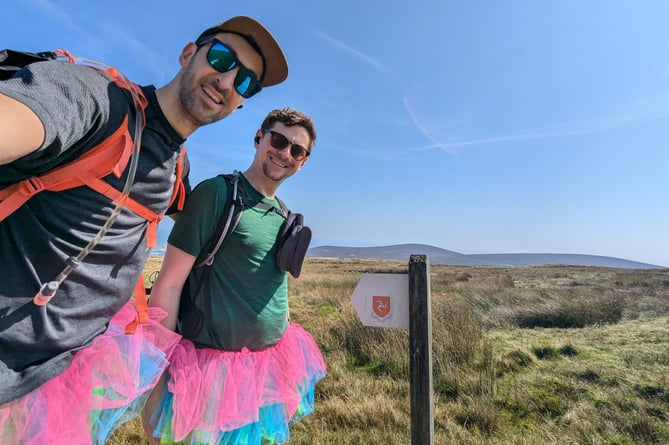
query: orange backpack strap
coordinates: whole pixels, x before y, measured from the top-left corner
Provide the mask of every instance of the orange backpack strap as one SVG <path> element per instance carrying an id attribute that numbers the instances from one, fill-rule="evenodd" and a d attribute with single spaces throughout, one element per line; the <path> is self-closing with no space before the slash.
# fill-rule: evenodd
<path id="1" fill-rule="evenodd" d="M 147 247 L 155 247 L 157 244 L 157 226 L 163 215 L 158 215 L 143 205 L 128 196 L 124 196 L 123 193 L 108 183 L 93 175 L 86 177 L 85 183 L 88 187 L 109 198 L 116 202 L 121 204 L 149 222 L 147 230 Z M 83 172 L 82 176 L 87 176 Z"/>
<path id="2" fill-rule="evenodd" d="M 135 286 L 135 294 L 137 310 L 137 313 L 134 320 L 129 323 L 125 328 L 125 334 L 134 334 L 136 331 L 137 325 L 149 321 L 148 305 L 146 292 L 143 275 L 141 274 Z"/>
<path id="3" fill-rule="evenodd" d="M 138 85 L 130 81 L 126 78 L 115 68 L 110 68 L 104 71 L 118 86 L 130 92 L 133 97 L 135 104 L 139 104 L 138 110 L 142 115 L 142 123 L 146 122 L 145 110 L 148 105 L 148 101 Z"/>
<path id="4" fill-rule="evenodd" d="M 110 136 L 101 143 L 72 162 L 56 168 L 38 177 L 29 178 L 0 190 L 0 221 L 3 220 L 36 194 L 44 190 L 59 191 L 86 185 L 89 177 L 102 177 L 112 173 L 119 178 L 125 168 L 132 153 L 133 141 L 128 129 L 128 120 L 127 115 L 120 127 Z"/>
<path id="5" fill-rule="evenodd" d="M 157 246 L 157 224 L 163 218 L 131 198 L 123 197 L 122 193 L 100 179 L 110 174 L 120 177 L 126 167 L 133 150 L 133 140 L 128 129 L 128 116 L 126 115 L 122 123 L 116 131 L 101 143 L 70 163 L 56 168 L 38 177 L 29 178 L 0 190 L 0 222 L 7 217 L 34 195 L 44 190 L 59 191 L 86 185 L 118 203 L 123 199 L 124 205 L 149 222 L 147 230 L 147 247 Z M 148 102 L 138 85 L 129 81 L 113 68 L 109 68 L 104 72 L 121 88 L 128 90 L 140 106 L 139 112 L 143 114 Z M 183 206 L 184 196 L 181 176 L 182 167 L 178 165 L 181 169 L 178 173 L 177 183 L 181 190 L 179 211 Z M 66 51 L 58 50 L 57 53 L 67 56 L 73 64 L 75 59 Z M 176 187 L 172 199 L 176 197 L 178 191 Z"/>

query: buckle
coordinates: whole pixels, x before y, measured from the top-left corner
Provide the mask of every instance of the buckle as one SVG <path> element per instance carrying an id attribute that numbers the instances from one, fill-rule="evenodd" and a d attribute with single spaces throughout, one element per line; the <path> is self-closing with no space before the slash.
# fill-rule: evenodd
<path id="1" fill-rule="evenodd" d="M 21 181 L 18 185 L 18 192 L 25 196 L 30 197 L 46 189 L 42 180 L 38 177 L 32 177 Z"/>

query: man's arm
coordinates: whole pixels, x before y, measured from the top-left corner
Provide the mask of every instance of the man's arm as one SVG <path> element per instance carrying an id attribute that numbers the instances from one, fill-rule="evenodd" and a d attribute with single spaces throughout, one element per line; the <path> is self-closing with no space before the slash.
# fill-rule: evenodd
<path id="1" fill-rule="evenodd" d="M 45 131 L 42 122 L 38 117 L 29 107 L 18 101 L 0 93 L 0 165 L 7 164 L 38 149 L 42 145 L 45 135 Z"/>
<path id="2" fill-rule="evenodd" d="M 159 307 L 167 312 L 166 318 L 161 321 L 162 326 L 175 331 L 182 288 L 195 262 L 196 257 L 185 252 L 178 248 L 168 244 L 160 271 L 156 280 L 153 286 L 149 300 L 149 306 Z"/>

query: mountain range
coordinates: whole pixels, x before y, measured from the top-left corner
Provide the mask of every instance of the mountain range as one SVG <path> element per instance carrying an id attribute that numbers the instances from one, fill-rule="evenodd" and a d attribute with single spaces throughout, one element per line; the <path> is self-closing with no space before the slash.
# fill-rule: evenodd
<path id="1" fill-rule="evenodd" d="M 410 255 L 417 254 L 427 255 L 430 264 L 441 265 L 511 267 L 518 267 L 538 265 L 571 265 L 634 269 L 652 269 L 665 268 L 661 266 L 612 257 L 581 254 L 536 253 L 486 254 L 464 254 L 424 244 L 401 244 L 388 246 L 370 247 L 319 246 L 308 249 L 307 257 L 357 258 L 398 260 L 409 260 Z"/>

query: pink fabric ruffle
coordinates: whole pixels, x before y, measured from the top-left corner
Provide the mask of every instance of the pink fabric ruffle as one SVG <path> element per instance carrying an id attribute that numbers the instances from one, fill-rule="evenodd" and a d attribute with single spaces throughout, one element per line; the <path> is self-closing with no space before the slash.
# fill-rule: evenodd
<path id="1" fill-rule="evenodd" d="M 259 421 L 259 408 L 280 404 L 285 414 L 284 424 L 289 423 L 299 406 L 303 394 L 313 389 L 314 383 L 326 375 L 326 366 L 319 349 L 310 334 L 297 324 L 290 324 L 279 342 L 266 350 L 256 351 L 243 350 L 238 352 L 224 351 L 207 348 L 196 348 L 191 341 L 184 339 L 176 346 L 170 359 L 169 376 L 167 387 L 173 398 L 171 409 L 171 436 L 177 441 L 182 441 L 191 431 L 203 431 L 212 433 L 215 438 L 218 432 L 230 431 Z M 165 425 L 157 427 L 157 432 L 164 429 Z"/>
<path id="2" fill-rule="evenodd" d="M 103 444 L 120 424 L 138 415 L 150 390 L 154 387 L 168 363 L 166 358 L 181 337 L 158 323 L 165 316 L 165 312 L 157 308 L 149 308 L 150 321 L 138 326 L 135 334 L 124 334 L 125 326 L 135 318 L 136 311 L 133 298 L 112 319 L 106 332 L 95 339 L 90 346 L 77 352 L 71 364 L 64 372 L 28 394 L 0 407 L 0 445 L 31 445 L 60 444 L 76 445 Z"/>

